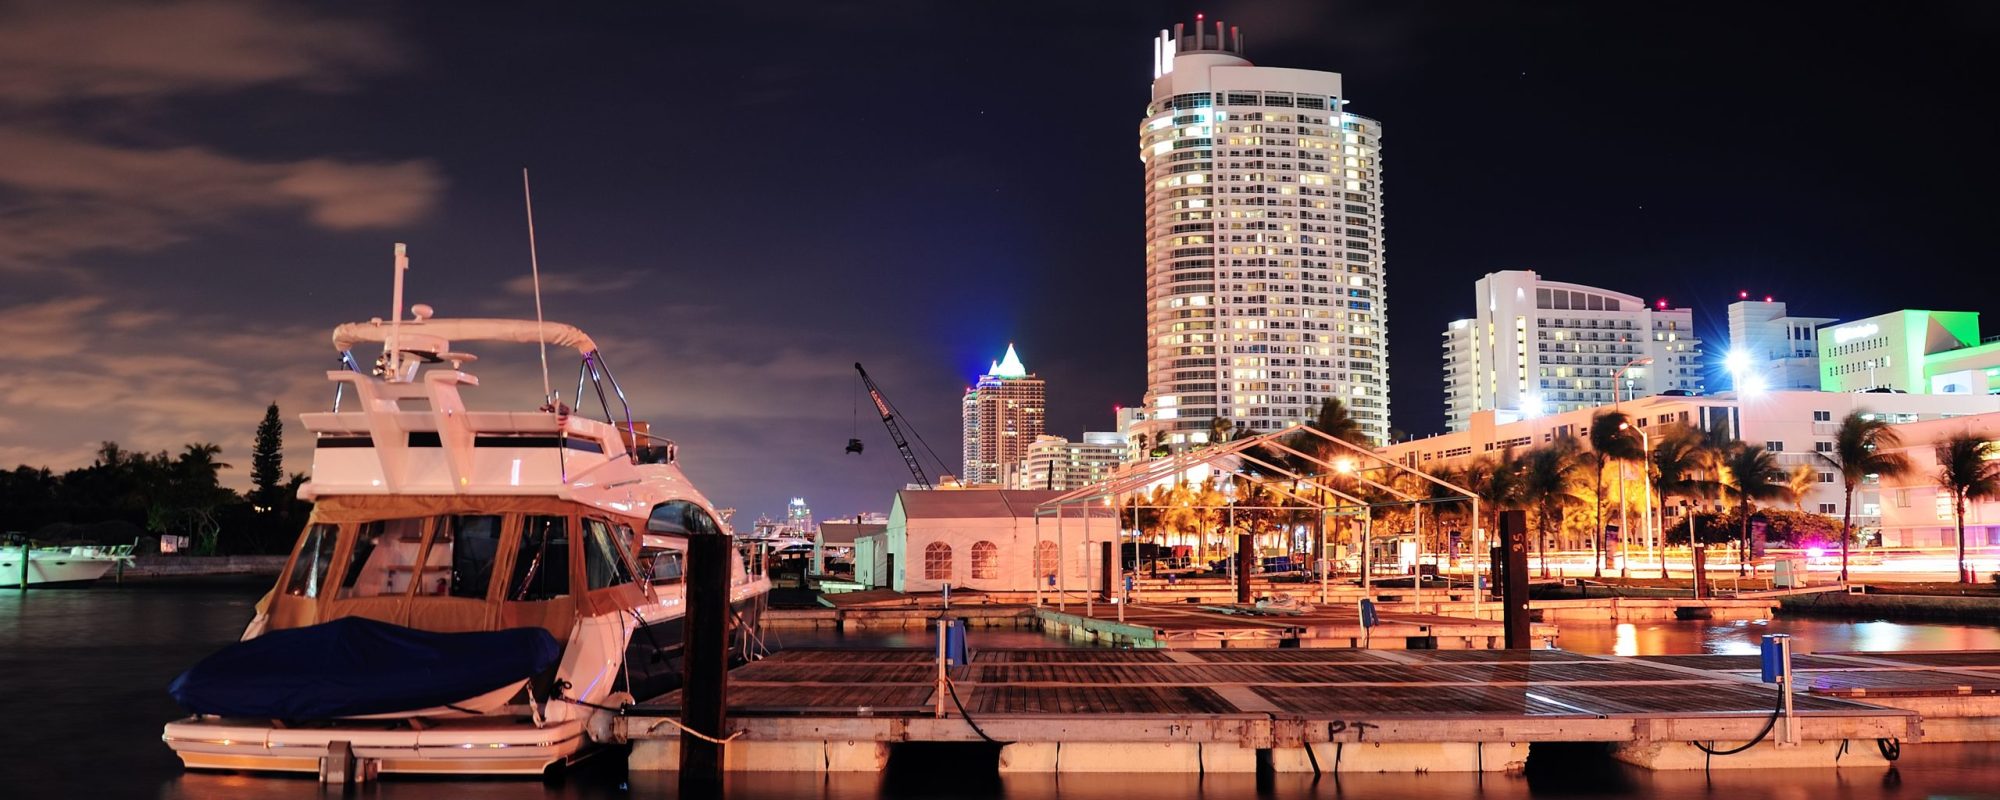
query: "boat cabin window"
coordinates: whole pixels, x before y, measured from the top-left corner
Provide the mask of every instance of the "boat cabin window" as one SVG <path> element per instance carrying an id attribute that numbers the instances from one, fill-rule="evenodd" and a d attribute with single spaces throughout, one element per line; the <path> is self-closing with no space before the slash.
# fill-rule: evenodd
<path id="1" fill-rule="evenodd" d="M 489 588 L 500 542 L 502 518 L 498 515 L 450 515 L 439 518 L 433 542 L 426 558 L 425 583 L 417 588 L 420 596 L 441 595 L 463 598 L 484 599 Z"/>
<path id="2" fill-rule="evenodd" d="M 423 540 L 425 518 L 400 518 L 362 523 L 352 549 L 337 597 L 343 599 L 404 594 L 419 577 L 416 563 Z"/>
<path id="3" fill-rule="evenodd" d="M 603 520 L 586 518 L 584 522 L 586 535 L 585 548 L 585 567 L 588 589 L 597 589 L 632 582 L 633 578 L 610 525 Z"/>
<path id="4" fill-rule="evenodd" d="M 676 500 L 663 503 L 655 507 L 648 520 L 647 528 L 649 532 L 688 535 L 721 534 L 721 529 L 710 515 L 699 506 L 689 501 Z"/>
<path id="5" fill-rule="evenodd" d="M 512 601 L 543 601 L 569 595 L 569 548 L 566 517 L 531 515 L 524 520 L 524 528 L 505 599 Z"/>
<path id="6" fill-rule="evenodd" d="M 661 550 L 654 553 L 641 567 L 646 573 L 649 581 L 655 583 L 670 583 L 679 582 L 684 576 L 683 560 L 684 552 L 677 550 Z"/>
<path id="7" fill-rule="evenodd" d="M 334 551 L 338 538 L 338 526 L 318 522 L 312 525 L 302 539 L 285 592 L 289 595 L 310 598 L 318 598 L 333 559 Z"/>

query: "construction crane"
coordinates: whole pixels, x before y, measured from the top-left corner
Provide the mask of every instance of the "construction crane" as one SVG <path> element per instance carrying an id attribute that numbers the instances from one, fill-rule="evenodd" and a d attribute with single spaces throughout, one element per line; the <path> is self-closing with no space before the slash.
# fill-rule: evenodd
<path id="1" fill-rule="evenodd" d="M 899 415 L 878 386 L 858 361 L 854 366 L 892 439 L 911 473 L 914 483 L 926 490 L 933 488 L 911 446 L 904 436 L 897 419 Z M 860 439 L 850 439 L 847 449 L 848 453 L 860 453 L 862 449 Z M 933 460 L 938 458 L 933 451 Z"/>

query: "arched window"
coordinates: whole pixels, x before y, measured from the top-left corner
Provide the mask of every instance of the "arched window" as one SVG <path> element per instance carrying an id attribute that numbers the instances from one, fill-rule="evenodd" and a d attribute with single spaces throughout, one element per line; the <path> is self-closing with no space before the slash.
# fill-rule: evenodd
<path id="1" fill-rule="evenodd" d="M 971 548 L 970 577 L 974 579 L 998 579 L 998 549 L 996 544 L 990 541 L 978 541 Z"/>
<path id="2" fill-rule="evenodd" d="M 1038 577 L 1045 578 L 1056 575 L 1058 564 L 1058 548 L 1056 542 L 1044 540 L 1036 543 L 1035 554 L 1036 573 Z"/>
<path id="3" fill-rule="evenodd" d="M 952 550 L 949 544 L 940 541 L 931 543 L 925 548 L 924 575 L 926 580 L 948 581 L 952 576 Z"/>

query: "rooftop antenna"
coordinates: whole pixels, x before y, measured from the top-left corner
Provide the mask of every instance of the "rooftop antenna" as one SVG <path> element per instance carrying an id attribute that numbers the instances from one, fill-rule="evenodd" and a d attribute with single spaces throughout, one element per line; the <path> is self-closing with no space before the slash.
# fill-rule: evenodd
<path id="1" fill-rule="evenodd" d="M 531 188 L 528 169 L 524 167 L 522 171 L 528 233 L 530 242 L 531 270 L 537 321 L 537 337 L 540 350 L 540 357 L 545 403 L 556 405 L 556 399 L 550 384 L 547 356 L 547 345 L 543 328 L 544 323 L 542 301 L 539 282 L 539 266 L 533 219 Z"/>

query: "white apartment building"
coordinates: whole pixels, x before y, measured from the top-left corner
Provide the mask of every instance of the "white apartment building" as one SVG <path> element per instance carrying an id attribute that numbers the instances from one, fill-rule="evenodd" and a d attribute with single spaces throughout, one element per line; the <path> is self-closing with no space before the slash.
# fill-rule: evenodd
<path id="1" fill-rule="evenodd" d="M 1822 392 L 1799 390 L 1742 394 L 1732 393 L 1716 396 L 1650 396 L 1606 406 L 1565 411 L 1527 419 L 1504 420 L 1492 409 L 1475 412 L 1464 430 L 1387 446 L 1379 452 L 1407 466 L 1430 470 L 1462 467 L 1476 458 L 1515 456 L 1569 434 L 1587 448 L 1590 422 L 1597 413 L 1615 408 L 1627 414 L 1653 444 L 1672 425 L 1690 425 L 1767 447 L 1787 471 L 1808 464 L 1816 473 L 1815 487 L 1797 502 L 1803 511 L 1839 515 L 1844 491 L 1835 467 L 1817 454 L 1831 452 L 1839 421 L 1852 411 L 1877 414 L 1899 424 L 2000 412 L 2000 396 Z M 1880 525 L 1880 491 L 1871 483 L 1857 491 L 1854 508 L 1856 525 Z M 1667 517 L 1679 516 L 1676 509 L 1668 508 Z"/>
<path id="2" fill-rule="evenodd" d="M 1921 421 L 1894 426 L 1902 445 L 1896 449 L 1910 459 L 1913 470 L 1902 477 L 1884 478 L 1881 487 L 1881 544 L 1892 547 L 1955 548 L 1958 538 L 1950 494 L 1938 487 L 1935 447 L 1949 437 L 1962 432 L 1969 432 L 1991 442 L 2000 441 L 2000 414 L 1983 414 L 1965 417 Z M 2000 498 L 1968 501 L 1965 521 L 1968 559 L 1972 561 L 1976 573 L 1983 576 L 1995 571 L 1994 555 L 2000 554 Z"/>
<path id="3" fill-rule="evenodd" d="M 1027 371 L 1010 343 L 1003 359 L 995 362 L 961 398 L 963 472 L 958 481 L 965 486 L 1000 486 L 1012 465 L 1018 464 L 1026 455 L 1029 447 L 1045 431 L 1046 393 L 1045 382 Z"/>
<path id="4" fill-rule="evenodd" d="M 1466 431 L 1473 413 L 1491 409 L 1504 421 L 1584 409 L 1672 390 L 1693 393 L 1703 390 L 1703 342 L 1693 334 L 1692 309 L 1666 307 L 1665 300 L 1649 305 L 1638 297 L 1577 284 L 1545 280 L 1531 270 L 1491 272 L 1476 283 L 1476 316 L 1451 322 L 1443 334 L 1447 430 Z"/>
<path id="5" fill-rule="evenodd" d="M 1818 329 L 1837 321 L 1830 318 L 1789 316 L 1786 304 L 1767 297 L 1762 301 L 1744 299 L 1727 307 L 1729 341 L 1725 364 L 1732 374 L 1752 376 L 1767 389 L 1820 389 Z"/>
<path id="6" fill-rule="evenodd" d="M 1073 442 L 1063 437 L 1045 435 L 1038 437 L 1029 447 L 1023 460 L 1009 469 L 1008 488 L 1023 490 L 1074 490 L 1107 479 L 1124 462 L 1127 451 L 1127 437 L 1115 432 L 1084 432 L 1082 441 Z"/>
<path id="7" fill-rule="evenodd" d="M 1193 26 L 1178 25 L 1155 38 L 1152 96 L 1138 131 L 1146 184 L 1148 375 L 1146 432 L 1160 432 L 1171 447 L 1206 441 L 1214 418 L 1226 417 L 1237 431 L 1265 432 L 1314 417 L 1324 397 L 1340 397 L 1372 438 L 1386 442 L 1389 427 L 1380 122 L 1346 112 L 1340 74 L 1254 65 L 1245 58 L 1239 32 L 1198 18 Z"/>
<path id="8" fill-rule="evenodd" d="M 1863 391 L 1877 388 L 1921 394 L 2000 394 L 2000 337 L 1982 338 L 1978 312 L 1902 310 L 1820 328 L 1819 335 L 1820 388 L 1827 391 Z"/>

